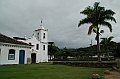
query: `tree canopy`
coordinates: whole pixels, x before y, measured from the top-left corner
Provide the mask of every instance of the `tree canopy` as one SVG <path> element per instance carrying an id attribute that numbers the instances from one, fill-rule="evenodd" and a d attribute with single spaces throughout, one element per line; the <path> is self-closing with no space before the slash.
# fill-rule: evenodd
<path id="1" fill-rule="evenodd" d="M 100 54 L 100 50 L 99 37 L 100 33 L 103 33 L 105 31 L 103 30 L 100 31 L 100 26 L 105 26 L 109 28 L 110 32 L 112 32 L 112 26 L 110 22 L 110 21 L 114 21 L 116 24 L 116 21 L 114 17 L 112 16 L 116 13 L 115 12 L 109 9 L 104 9 L 106 8 L 99 5 L 101 3 L 99 2 L 95 2 L 93 6 L 89 6 L 84 9 L 84 10 L 79 13 L 82 14 L 86 16 L 85 18 L 79 21 L 78 26 L 79 27 L 82 25 L 88 23 L 86 24 L 91 24 L 89 27 L 88 31 L 88 35 L 90 35 L 92 32 L 92 30 L 95 34 L 96 32 L 96 37 L 95 37 L 97 41 L 97 49 L 98 57 L 98 61 L 101 61 Z"/>

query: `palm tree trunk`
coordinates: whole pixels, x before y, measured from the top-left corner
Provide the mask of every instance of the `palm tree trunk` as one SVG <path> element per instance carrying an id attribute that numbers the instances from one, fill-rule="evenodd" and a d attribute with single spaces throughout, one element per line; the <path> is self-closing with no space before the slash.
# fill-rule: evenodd
<path id="1" fill-rule="evenodd" d="M 109 52 L 107 52 L 108 58 L 109 62 L 110 61 Z"/>
<path id="2" fill-rule="evenodd" d="M 100 55 L 101 57 L 100 49 L 99 36 L 99 27 L 97 30 L 97 50 L 98 58 L 98 62 L 101 62 L 101 58 Z"/>
<path id="3" fill-rule="evenodd" d="M 110 60 L 109 53 L 108 47 L 106 47 L 107 55 L 107 59 Z"/>

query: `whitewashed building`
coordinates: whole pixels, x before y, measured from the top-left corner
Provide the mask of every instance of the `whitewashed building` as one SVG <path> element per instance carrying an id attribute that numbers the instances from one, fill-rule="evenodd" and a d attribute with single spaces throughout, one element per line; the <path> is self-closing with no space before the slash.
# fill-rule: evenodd
<path id="1" fill-rule="evenodd" d="M 28 43 L 21 42 L 9 37 L 4 35 L 0 33 L 0 65 L 11 64 L 27 64 L 27 59 L 31 57 L 30 48 L 31 50 L 32 45 L 26 44 Z"/>
<path id="2" fill-rule="evenodd" d="M 30 49 L 31 57 L 31 63 L 37 63 L 44 62 L 48 62 L 48 39 L 47 41 L 48 36 L 47 38 L 48 31 L 46 28 L 45 30 L 42 24 L 42 21 L 40 27 L 40 28 L 34 31 L 33 35 L 29 38 L 28 38 L 25 36 L 24 38 L 14 37 L 16 39 L 20 41 L 22 41 L 28 44 L 33 45 L 35 46 Z"/>

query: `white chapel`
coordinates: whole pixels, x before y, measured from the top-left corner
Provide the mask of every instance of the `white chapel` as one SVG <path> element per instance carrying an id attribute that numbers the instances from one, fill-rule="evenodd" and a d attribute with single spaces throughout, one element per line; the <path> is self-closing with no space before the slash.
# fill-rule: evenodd
<path id="1" fill-rule="evenodd" d="M 28 44 L 29 44 L 34 46 L 30 49 L 31 57 L 31 63 L 37 63 L 44 62 L 48 62 L 48 38 L 47 40 L 48 36 L 47 37 L 48 33 L 48 29 L 44 29 L 42 22 L 41 20 L 41 23 L 40 28 L 34 31 L 32 36 L 29 38 L 28 39 L 25 35 L 24 39 L 20 39 L 19 37 L 17 38 L 18 37 L 13 37 L 19 41 L 22 41 Z"/>

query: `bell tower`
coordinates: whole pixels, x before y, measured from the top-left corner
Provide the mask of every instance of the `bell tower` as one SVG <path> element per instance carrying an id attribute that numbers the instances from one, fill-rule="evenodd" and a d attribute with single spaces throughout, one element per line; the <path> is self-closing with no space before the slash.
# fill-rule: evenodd
<path id="1" fill-rule="evenodd" d="M 48 29 L 44 29 L 42 19 L 41 20 L 40 28 L 34 31 L 36 32 L 34 33 L 37 40 L 41 42 L 47 42 L 47 37 L 48 39 L 47 35 L 48 33 Z"/>

